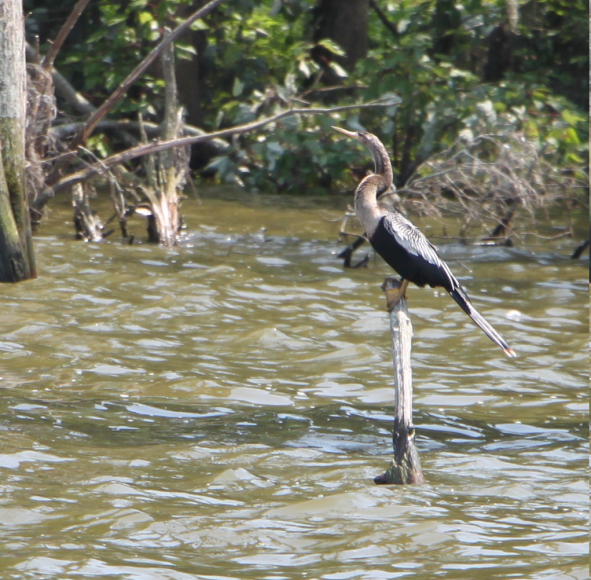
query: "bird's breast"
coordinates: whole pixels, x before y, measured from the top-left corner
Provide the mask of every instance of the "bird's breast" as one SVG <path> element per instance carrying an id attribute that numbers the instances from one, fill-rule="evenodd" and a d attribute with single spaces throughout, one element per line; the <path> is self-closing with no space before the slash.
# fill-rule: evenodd
<path id="1" fill-rule="evenodd" d="M 355 200 L 355 209 L 356 215 L 363 227 L 367 235 L 371 237 L 376 230 L 381 220 L 385 214 L 384 210 L 380 207 L 375 199 L 368 199 L 369 196 L 357 194 Z"/>

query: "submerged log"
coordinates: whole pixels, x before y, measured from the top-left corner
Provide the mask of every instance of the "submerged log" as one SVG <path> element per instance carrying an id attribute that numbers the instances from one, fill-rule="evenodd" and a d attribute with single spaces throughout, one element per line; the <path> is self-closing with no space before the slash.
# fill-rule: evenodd
<path id="1" fill-rule="evenodd" d="M 412 370 L 411 365 L 412 325 L 408 312 L 406 299 L 404 295 L 405 287 L 401 287 L 401 281 L 391 278 L 387 278 L 382 287 L 385 293 L 389 312 L 393 351 L 394 380 L 395 394 L 395 415 L 393 433 L 394 458 L 385 474 L 375 477 L 375 483 L 382 484 L 401 484 L 424 483 L 424 479 L 417 450 L 415 444 L 415 432 L 412 420 Z"/>

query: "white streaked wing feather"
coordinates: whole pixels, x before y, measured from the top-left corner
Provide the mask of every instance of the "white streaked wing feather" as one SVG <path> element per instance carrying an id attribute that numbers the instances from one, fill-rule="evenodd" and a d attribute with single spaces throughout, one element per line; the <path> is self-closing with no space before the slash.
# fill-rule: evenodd
<path id="1" fill-rule="evenodd" d="M 392 234 L 396 241 L 410 253 L 414 255 L 420 255 L 434 265 L 440 265 L 441 261 L 435 248 L 418 228 L 408 220 L 401 215 L 390 213 L 384 217 L 384 225 L 390 234 Z"/>
<path id="2" fill-rule="evenodd" d="M 416 256 L 420 256 L 430 263 L 444 270 L 447 275 L 452 282 L 453 287 L 459 287 L 457 280 L 445 262 L 439 257 L 437 249 L 414 224 L 400 214 L 390 213 L 384 216 L 384 225 L 388 232 L 395 238 L 397 242 L 411 254 Z"/>

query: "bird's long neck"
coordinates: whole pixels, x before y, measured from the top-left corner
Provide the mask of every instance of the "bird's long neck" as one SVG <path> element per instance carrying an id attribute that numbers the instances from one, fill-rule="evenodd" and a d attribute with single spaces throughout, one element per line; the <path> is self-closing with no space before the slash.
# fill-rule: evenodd
<path id="1" fill-rule="evenodd" d="M 371 148 L 375 165 L 375 173 L 367 176 L 359 183 L 355 195 L 355 210 L 358 218 L 361 222 L 366 231 L 367 235 L 371 236 L 375 230 L 380 220 L 384 213 L 378 203 L 377 198 L 380 194 L 388 190 L 392 183 L 393 175 L 391 164 L 388 154 L 384 146 L 379 142 Z"/>
<path id="2" fill-rule="evenodd" d="M 356 191 L 354 200 L 355 212 L 367 235 L 371 237 L 378 225 L 381 218 L 384 214 L 377 200 L 377 191 L 382 187 L 380 175 L 367 175 L 360 183 Z"/>
<path id="3" fill-rule="evenodd" d="M 390 159 L 386 149 L 381 142 L 377 141 L 372 148 L 372 153 L 375 166 L 375 175 L 381 177 L 379 188 L 376 192 L 376 196 L 378 196 L 386 191 L 391 186 L 393 179 L 393 173 Z"/>

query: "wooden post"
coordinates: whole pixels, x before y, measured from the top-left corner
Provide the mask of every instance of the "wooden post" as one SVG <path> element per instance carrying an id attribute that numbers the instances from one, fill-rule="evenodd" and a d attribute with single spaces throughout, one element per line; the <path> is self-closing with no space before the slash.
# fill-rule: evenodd
<path id="1" fill-rule="evenodd" d="M 160 244 L 167 247 L 176 246 L 179 229 L 179 199 L 178 190 L 183 186 L 185 174 L 183 170 L 177 167 L 177 161 L 182 155 L 182 150 L 170 149 L 159 153 L 160 187 L 157 195 L 159 199 L 159 211 L 155 212 L 155 215 L 159 231 Z M 164 118 L 161 128 L 161 140 L 166 141 L 176 139 L 182 131 L 182 110 L 179 110 L 175 69 L 174 44 L 170 43 L 163 52 L 161 57 L 165 87 L 165 107 Z M 164 36 L 172 34 L 169 29 L 165 29 Z M 185 160 L 188 166 L 189 157 L 185 156 Z"/>
<path id="2" fill-rule="evenodd" d="M 148 184 L 142 188 L 149 210 L 145 214 L 148 219 L 148 241 L 167 247 L 175 246 L 180 228 L 179 205 L 180 201 L 178 191 L 183 187 L 188 170 L 189 152 L 169 149 L 160 152 L 157 159 L 155 155 L 145 155 L 144 162 Z M 174 65 L 174 46 L 170 43 L 162 53 L 162 67 L 165 84 L 165 105 L 164 120 L 161 126 L 160 136 L 162 141 L 169 141 L 177 138 L 182 128 L 182 110 L 177 105 L 177 89 Z M 143 142 L 148 143 L 146 131 L 140 115 L 140 134 Z M 169 29 L 165 29 L 164 36 L 172 34 Z"/>
<path id="3" fill-rule="evenodd" d="M 401 289 L 401 282 L 393 278 L 387 278 L 382 286 L 386 296 L 390 320 L 390 326 L 392 338 L 395 394 L 395 413 L 393 435 L 394 458 L 385 474 L 375 477 L 375 484 L 401 484 L 424 483 L 424 479 L 417 450 L 414 443 L 415 435 L 412 420 L 412 372 L 411 363 L 412 325 L 408 312 L 406 298 L 404 294 L 406 284 Z"/>
<path id="4" fill-rule="evenodd" d="M 10 0 L 4 2 L 0 1 L 0 282 L 15 282 L 36 277 L 36 273 L 31 230 L 25 187 L 25 119 L 26 97 L 26 73 L 24 31 L 24 23 L 21 0 Z"/>

